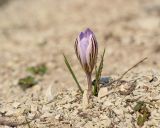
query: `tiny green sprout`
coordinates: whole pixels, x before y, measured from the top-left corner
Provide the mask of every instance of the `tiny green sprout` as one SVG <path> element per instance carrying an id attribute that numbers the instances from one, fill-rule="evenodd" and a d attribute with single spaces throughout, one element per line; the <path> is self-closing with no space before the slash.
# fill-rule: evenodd
<path id="1" fill-rule="evenodd" d="M 139 127 L 143 126 L 146 121 L 148 121 L 149 118 L 151 114 L 148 109 L 145 102 L 144 101 L 140 101 L 138 102 L 137 103 L 135 107 L 134 106 L 134 111 L 139 113 L 139 115 L 137 119 L 137 125 L 141 126 Z"/>
<path id="2" fill-rule="evenodd" d="M 135 107 L 134 106 L 134 111 L 140 111 L 140 110 L 144 104 L 144 102 L 143 101 L 139 101 L 139 103 L 138 101 Z"/>
<path id="3" fill-rule="evenodd" d="M 35 85 L 36 83 L 37 85 L 37 82 L 34 77 L 30 76 L 29 76 L 19 79 L 18 84 L 23 90 L 27 90 L 26 89 L 31 87 Z"/>
<path id="4" fill-rule="evenodd" d="M 28 71 L 35 75 L 43 75 L 47 72 L 47 68 L 45 64 L 43 64 L 39 65 L 30 67 L 27 68 L 27 72 Z"/>
<path id="5" fill-rule="evenodd" d="M 149 117 L 150 117 L 150 113 L 146 107 L 145 107 L 141 110 L 143 111 L 144 111 L 140 116 L 139 114 L 137 121 L 137 125 L 142 126 L 143 126 L 146 121 L 148 121 Z M 144 109 L 145 110 L 143 110 L 143 109 Z"/>
<path id="6" fill-rule="evenodd" d="M 137 121 L 137 125 L 142 126 L 143 126 L 145 121 L 143 117 L 144 116 L 139 115 Z"/>

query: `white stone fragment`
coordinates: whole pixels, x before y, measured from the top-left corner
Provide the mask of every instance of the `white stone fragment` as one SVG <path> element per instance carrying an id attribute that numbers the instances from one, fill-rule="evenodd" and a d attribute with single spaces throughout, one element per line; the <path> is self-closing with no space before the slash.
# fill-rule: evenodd
<path id="1" fill-rule="evenodd" d="M 105 87 L 101 88 L 100 88 L 98 95 L 98 98 L 100 98 L 108 94 L 108 89 Z"/>

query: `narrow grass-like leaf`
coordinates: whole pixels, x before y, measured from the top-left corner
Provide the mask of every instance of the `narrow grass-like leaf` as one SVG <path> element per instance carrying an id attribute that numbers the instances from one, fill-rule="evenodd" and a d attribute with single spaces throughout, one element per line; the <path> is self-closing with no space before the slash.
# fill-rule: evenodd
<path id="1" fill-rule="evenodd" d="M 98 96 L 98 89 L 97 84 L 98 86 L 97 82 L 98 84 L 97 80 L 98 82 L 97 77 L 98 74 L 97 71 L 98 73 L 97 66 L 95 66 L 96 77 L 94 81 L 93 83 L 92 81 L 93 87 L 94 85 L 93 90 L 93 94 L 94 96 Z"/>
<path id="2" fill-rule="evenodd" d="M 83 94 L 83 91 L 74 73 L 65 55 L 63 53 L 65 63 L 71 74 L 77 85 L 81 93 Z"/>
<path id="3" fill-rule="evenodd" d="M 105 50 L 104 48 L 103 54 L 102 54 L 100 63 L 98 69 L 96 68 L 98 67 L 95 67 L 96 75 L 96 84 L 94 86 L 94 92 L 93 92 L 95 96 L 98 96 L 99 89 L 100 87 L 99 86 L 99 82 L 100 80 L 103 67 L 104 56 L 105 54 Z"/>

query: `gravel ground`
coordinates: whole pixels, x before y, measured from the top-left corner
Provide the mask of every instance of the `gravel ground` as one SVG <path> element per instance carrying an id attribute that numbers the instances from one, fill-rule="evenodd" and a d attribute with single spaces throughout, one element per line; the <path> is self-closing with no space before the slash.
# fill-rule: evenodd
<path id="1" fill-rule="evenodd" d="M 7 101 L 3 99 L 0 102 L 1 106 L 0 113 L 6 116 L 3 119 L 21 124 L 27 121 L 25 119 L 26 117 L 28 121 L 33 120 L 30 124 L 30 127 L 36 127 L 40 128 L 49 127 L 57 127 L 90 128 L 120 128 L 124 127 L 133 128 L 138 128 L 137 120 L 139 116 L 144 114 L 142 106 L 138 107 L 142 102 L 145 107 L 145 111 L 149 114 L 147 120 L 144 121 L 143 128 L 158 128 L 160 124 L 160 85 L 159 87 L 160 80 L 160 76 L 159 72 L 153 71 L 147 71 L 143 72 L 135 73 L 133 72 L 127 75 L 121 80 L 120 84 L 113 84 L 109 86 L 101 88 L 98 97 L 93 97 L 90 102 L 87 108 L 83 108 L 82 97 L 80 92 L 71 89 L 62 91 L 55 95 L 53 99 L 49 101 L 46 96 L 39 93 L 39 95 L 29 92 L 22 95 L 19 95 L 12 100 L 11 101 Z M 113 76 L 112 79 L 116 79 L 120 76 Z M 133 88 L 130 92 L 128 88 Z M 20 124 L 19 128 L 23 127 Z M 33 88 L 37 90 L 37 88 Z"/>
<path id="2" fill-rule="evenodd" d="M 102 1 L 93 0 L 89 2 L 84 0 L 34 0 L 0 0 L 0 89 L 0 117 L 6 115 L 5 120 L 10 120 L 10 116 L 15 118 L 19 116 L 21 122 L 25 121 L 25 117 L 32 118 L 36 115 L 37 119 L 29 123 L 38 127 L 112 127 L 137 127 L 137 119 L 139 112 L 133 112 L 132 108 L 136 105 L 137 101 L 145 101 L 147 108 L 151 114 L 148 120 L 145 122 L 144 127 L 158 127 L 159 119 L 159 86 L 160 50 L 160 0 L 100 0 Z M 102 99 L 93 98 L 93 107 L 82 111 L 81 102 L 81 98 L 76 91 L 76 87 L 64 63 L 62 54 L 65 53 L 71 63 L 81 85 L 86 88 L 86 79 L 74 53 L 74 42 L 77 35 L 87 27 L 91 28 L 94 32 L 97 38 L 99 45 L 99 59 L 104 47 L 106 48 L 106 54 L 104 60 L 104 65 L 103 76 L 117 77 L 133 65 L 144 57 L 148 57 L 148 59 L 125 76 L 124 80 L 129 81 L 133 81 L 138 78 L 134 91 L 126 96 L 119 93 L 120 90 L 126 87 L 121 85 L 112 91 L 118 89 L 118 93 L 112 93 Z M 45 64 L 48 70 L 43 76 L 36 75 L 34 76 L 38 83 L 34 86 L 24 91 L 18 85 L 18 80 L 32 74 L 25 70 L 31 66 L 35 66 L 40 64 Z M 126 103 L 127 98 L 137 100 L 134 102 Z M 46 104 L 49 100 L 54 100 L 50 104 Z M 155 75 L 156 80 L 151 81 Z M 91 117 L 95 114 L 97 117 Z M 110 115 L 110 111 L 114 113 Z M 154 108 L 150 103 L 155 106 Z M 31 110 L 25 111 L 31 108 Z M 104 92 L 107 93 L 106 89 Z"/>

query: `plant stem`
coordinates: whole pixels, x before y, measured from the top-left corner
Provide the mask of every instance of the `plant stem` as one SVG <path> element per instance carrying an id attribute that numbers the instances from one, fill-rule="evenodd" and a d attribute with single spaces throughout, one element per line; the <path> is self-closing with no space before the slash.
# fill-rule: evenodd
<path id="1" fill-rule="evenodd" d="M 92 82 L 91 73 L 87 73 L 86 76 L 87 76 L 88 88 L 88 101 L 92 95 Z"/>

